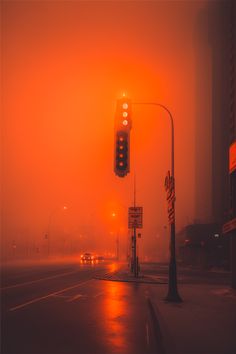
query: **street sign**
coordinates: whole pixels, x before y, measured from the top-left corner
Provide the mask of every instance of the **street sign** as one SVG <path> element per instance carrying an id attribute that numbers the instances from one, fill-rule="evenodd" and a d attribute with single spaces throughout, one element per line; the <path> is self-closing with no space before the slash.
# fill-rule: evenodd
<path id="1" fill-rule="evenodd" d="M 174 180 L 172 176 L 170 176 L 170 171 L 168 171 L 165 180 L 165 187 L 167 194 L 168 212 L 168 216 L 169 224 L 173 224 L 175 221 L 175 199 L 176 201 L 175 194 L 175 189 Z"/>
<path id="2" fill-rule="evenodd" d="M 143 207 L 129 207 L 128 220 L 128 226 L 130 229 L 135 228 L 142 228 L 143 226 L 143 222 L 142 218 L 143 214 Z"/>
<path id="3" fill-rule="evenodd" d="M 236 218 L 233 219 L 223 225 L 223 229 L 222 230 L 223 234 L 225 234 L 231 231 L 236 230 Z"/>
<path id="4" fill-rule="evenodd" d="M 229 173 L 231 173 L 235 171 L 236 169 L 236 141 L 230 145 L 229 154 Z"/>

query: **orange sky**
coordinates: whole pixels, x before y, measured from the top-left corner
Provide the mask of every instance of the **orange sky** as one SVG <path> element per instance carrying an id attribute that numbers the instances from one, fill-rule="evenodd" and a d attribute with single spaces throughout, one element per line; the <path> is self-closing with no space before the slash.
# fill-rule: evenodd
<path id="1" fill-rule="evenodd" d="M 121 238 L 126 236 L 126 210 L 132 201 L 133 175 L 136 170 L 138 203 L 144 207 L 144 229 L 141 244 L 145 254 L 157 241 L 158 235 L 163 236 L 164 227 L 167 223 L 167 207 L 165 198 L 164 179 L 167 171 L 170 167 L 170 124 L 166 113 L 159 108 L 139 106 L 133 106 L 133 127 L 131 135 L 131 174 L 123 179 L 115 176 L 113 170 L 114 117 L 116 100 L 125 91 L 133 101 L 154 101 L 167 105 L 173 114 L 175 123 L 177 222 L 178 229 L 194 219 L 194 153 L 195 103 L 194 99 L 196 79 L 194 55 L 196 49 L 193 42 L 197 14 L 204 3 L 168 2 L 34 2 L 3 2 L 2 16 L 3 88 L 3 237 L 9 244 L 14 239 L 22 240 L 27 236 L 39 243 L 47 229 L 49 217 L 58 207 L 58 212 L 54 214 L 51 232 L 64 234 L 72 240 L 85 233 L 99 248 L 107 244 L 112 245 L 110 232 L 121 228 Z M 110 216 L 113 209 L 117 209 L 120 219 L 119 226 L 114 226 Z M 69 206 L 65 216 L 59 207 L 63 205 Z"/>

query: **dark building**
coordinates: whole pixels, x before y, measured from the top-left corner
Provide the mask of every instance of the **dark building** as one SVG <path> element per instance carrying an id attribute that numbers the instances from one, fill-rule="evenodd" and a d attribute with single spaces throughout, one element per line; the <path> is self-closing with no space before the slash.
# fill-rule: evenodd
<path id="1" fill-rule="evenodd" d="M 236 123 L 235 108 L 236 96 L 235 83 L 236 57 L 235 53 L 236 39 L 236 5 L 234 0 L 221 0 L 217 1 L 209 1 L 199 14 L 196 26 L 196 67 L 198 75 L 196 91 L 196 168 L 196 220 L 195 224 L 199 239 L 205 234 L 204 230 L 208 230 L 211 224 L 217 225 L 219 235 L 227 240 L 226 245 L 230 240 L 232 279 L 232 286 L 236 289 Z M 228 259 L 230 253 L 228 249 Z"/>
<path id="2" fill-rule="evenodd" d="M 231 263 L 232 279 L 232 287 L 236 289 L 236 154 L 235 149 L 236 133 L 235 98 L 236 93 L 235 86 L 235 78 L 236 58 L 235 54 L 236 36 L 236 8 L 234 0 L 228 1 L 223 1 L 209 2 L 209 39 L 212 50 L 212 209 L 213 221 L 219 224 L 224 237 L 230 240 Z"/>
<path id="3" fill-rule="evenodd" d="M 203 224 L 204 223 L 198 224 L 194 224 L 188 225 L 181 230 L 177 235 L 178 239 L 178 257 L 179 261 L 186 265 L 198 266 L 198 267 L 206 269 L 206 268 L 219 267 L 229 269 L 229 257 L 228 253 L 229 245 L 229 240 L 221 235 L 218 231 L 219 228 L 217 224 L 209 224 L 211 223 Z"/>
<path id="4" fill-rule="evenodd" d="M 235 137 L 234 124 L 234 108 L 232 105 L 234 93 L 234 45 L 235 47 L 234 38 L 234 1 L 218 1 L 209 3 L 209 39 L 212 50 L 212 213 L 214 222 L 218 222 L 221 226 L 228 217 L 229 209 L 229 193 L 230 189 L 229 168 L 229 145 Z"/>
<path id="5" fill-rule="evenodd" d="M 212 163 L 211 165 L 212 157 L 212 85 L 211 81 L 212 75 L 212 67 L 211 58 L 212 60 L 211 47 L 209 41 L 209 14 L 208 7 L 204 6 L 198 13 L 195 28 L 194 38 L 195 56 L 196 80 L 196 86 L 195 91 L 196 103 L 195 112 L 196 110 L 195 127 L 195 223 L 211 223 L 213 219 L 212 214 Z"/>
<path id="6" fill-rule="evenodd" d="M 212 123 L 213 145 L 212 143 L 213 156 L 212 162 L 213 172 L 212 181 L 213 201 L 213 214 L 214 218 L 222 227 L 224 237 L 230 239 L 230 254 L 232 278 L 232 287 L 236 289 L 236 127 L 235 104 L 236 98 L 235 81 L 236 55 L 235 57 L 236 34 L 236 10 L 235 1 L 221 1 L 210 4 L 210 22 L 212 30 L 211 34 L 213 75 L 212 92 Z"/>

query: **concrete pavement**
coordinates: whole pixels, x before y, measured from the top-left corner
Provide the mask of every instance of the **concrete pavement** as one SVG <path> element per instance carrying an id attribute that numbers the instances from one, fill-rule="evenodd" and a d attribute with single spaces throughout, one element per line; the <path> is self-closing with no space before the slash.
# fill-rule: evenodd
<path id="1" fill-rule="evenodd" d="M 161 337 L 163 352 L 167 354 L 236 354 L 236 291 L 232 290 L 224 280 L 229 278 L 228 272 L 219 272 L 218 279 L 216 272 L 208 272 L 208 276 L 204 275 L 197 280 L 188 281 L 192 276 L 183 276 L 180 270 L 179 293 L 183 299 L 183 303 L 169 303 L 164 300 L 167 293 L 167 285 L 168 279 L 164 272 L 155 272 L 152 266 L 146 266 L 144 271 L 138 279 L 133 277 L 129 272 L 127 268 L 108 276 L 110 281 L 121 281 L 135 283 L 143 283 L 148 284 L 147 297 L 154 312 L 153 325 L 155 335 Z"/>

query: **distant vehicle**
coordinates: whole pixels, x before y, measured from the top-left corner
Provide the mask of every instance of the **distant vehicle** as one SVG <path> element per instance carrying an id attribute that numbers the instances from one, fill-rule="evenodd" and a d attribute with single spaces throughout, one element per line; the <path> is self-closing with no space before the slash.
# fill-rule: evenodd
<path id="1" fill-rule="evenodd" d="M 96 260 L 100 261 L 104 261 L 106 259 L 102 256 L 98 256 L 97 255 Z"/>
<path id="2" fill-rule="evenodd" d="M 84 262 L 91 262 L 95 260 L 95 257 L 90 253 L 85 253 L 81 255 L 81 261 Z"/>

